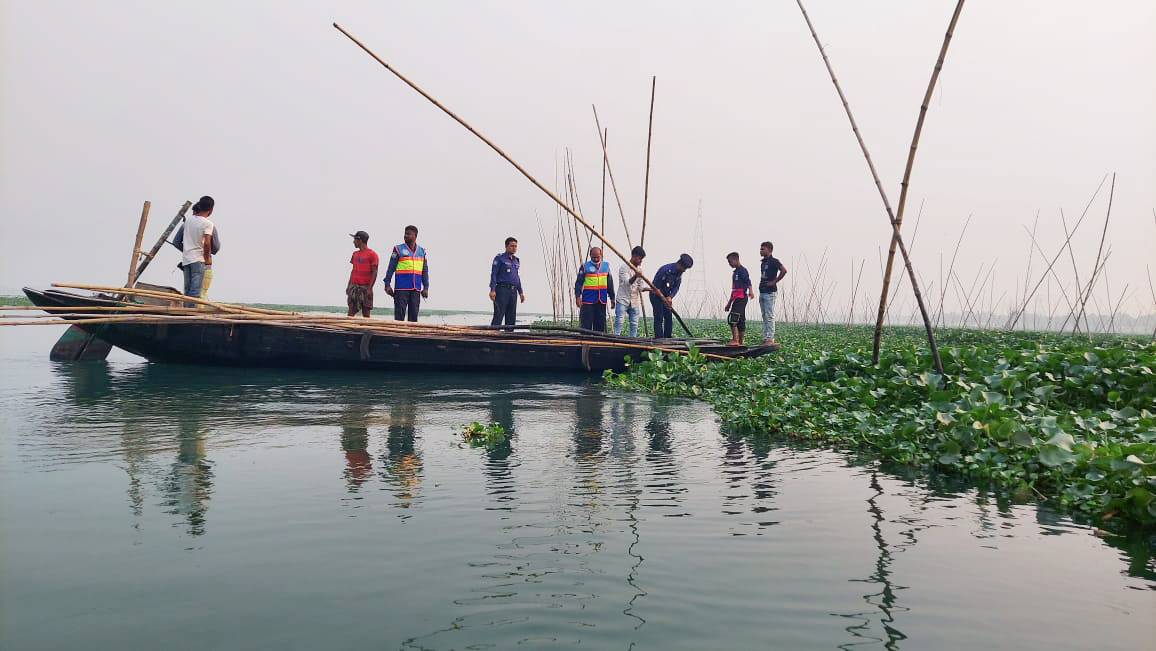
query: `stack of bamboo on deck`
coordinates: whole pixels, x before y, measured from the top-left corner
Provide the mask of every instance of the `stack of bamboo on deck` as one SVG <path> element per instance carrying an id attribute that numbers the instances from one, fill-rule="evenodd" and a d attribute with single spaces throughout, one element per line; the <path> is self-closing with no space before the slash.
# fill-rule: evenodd
<path id="1" fill-rule="evenodd" d="M 590 344 L 627 349 L 660 350 L 667 352 L 686 353 L 685 349 L 675 349 L 637 342 L 624 341 L 614 336 L 583 332 L 578 336 L 559 335 L 555 338 L 542 332 L 515 332 L 503 327 L 434 324 L 361 318 L 337 315 L 293 312 L 214 302 L 160 291 L 83 284 L 53 283 L 54 287 L 81 289 L 118 295 L 196 303 L 199 307 L 172 307 L 160 305 L 126 304 L 109 297 L 107 306 L 75 307 L 44 307 L 32 308 L 49 313 L 42 316 L 0 319 L 0 325 L 45 325 L 82 322 L 86 326 L 108 324 L 245 324 L 295 327 L 333 331 L 356 332 L 402 337 L 485 338 L 504 342 L 540 345 L 563 345 Z M 31 309 L 21 306 L 0 309 Z"/>

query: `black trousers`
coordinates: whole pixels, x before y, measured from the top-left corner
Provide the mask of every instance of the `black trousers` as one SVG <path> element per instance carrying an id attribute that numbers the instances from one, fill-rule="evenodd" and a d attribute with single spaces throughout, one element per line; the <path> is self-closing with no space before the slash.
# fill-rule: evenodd
<path id="1" fill-rule="evenodd" d="M 394 290 L 394 310 L 395 320 L 402 321 L 407 319 L 407 311 L 408 313 L 408 321 L 415 322 L 418 320 L 418 316 L 421 298 L 421 294 L 420 290 Z"/>
<path id="2" fill-rule="evenodd" d="M 493 314 L 491 325 L 503 325 L 503 319 L 506 325 L 514 325 L 516 320 L 516 315 L 518 299 L 518 294 L 517 290 L 513 285 L 505 284 L 497 284 L 495 287 L 495 298 L 493 302 Z"/>
<path id="3" fill-rule="evenodd" d="M 602 303 L 595 303 L 591 304 L 583 304 L 580 309 L 580 327 L 605 333 L 606 331 L 606 305 Z"/>
<path id="4" fill-rule="evenodd" d="M 651 293 L 650 299 L 654 315 L 654 328 L 655 338 L 669 338 L 672 336 L 673 324 L 673 314 L 671 309 L 667 307 L 664 301 Z"/>

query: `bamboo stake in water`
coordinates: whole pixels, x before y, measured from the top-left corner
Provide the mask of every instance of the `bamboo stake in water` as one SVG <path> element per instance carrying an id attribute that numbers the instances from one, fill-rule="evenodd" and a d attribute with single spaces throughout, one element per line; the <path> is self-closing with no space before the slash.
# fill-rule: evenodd
<path id="1" fill-rule="evenodd" d="M 529 181 L 553 200 L 575 220 L 601 241 L 607 248 L 621 259 L 634 271 L 656 292 L 660 292 L 649 279 L 644 276 L 629 260 L 629 256 L 622 253 L 571 208 L 530 174 L 495 144 L 472 127 L 461 118 L 447 108 L 374 53 L 366 46 L 335 22 L 334 27 L 400 80 L 417 92 L 481 140 L 508 162 Z M 689 336 L 694 337 L 689 328 L 678 314 L 672 308 L 672 313 Z"/>
<path id="2" fill-rule="evenodd" d="M 649 119 L 648 128 L 648 135 L 645 178 L 644 185 L 644 201 L 642 217 L 642 225 L 640 239 L 640 247 L 644 242 L 647 218 L 648 194 L 651 151 L 652 133 L 656 83 L 656 76 L 652 76 L 652 90 Z"/>
<path id="3" fill-rule="evenodd" d="M 612 192 L 613 192 L 628 243 L 628 246 L 633 247 L 627 222 L 622 205 L 608 157 L 607 143 L 606 139 L 602 139 L 601 144 L 604 164 L 611 183 Z M 600 135 L 603 133 L 595 106 L 592 105 L 596 126 L 599 130 Z"/>
<path id="4" fill-rule="evenodd" d="M 902 239 L 894 214 L 861 134 L 856 124 L 845 96 L 842 91 L 820 40 L 801 1 L 796 1 L 809 28 L 840 98 L 884 204 L 893 230 L 893 241 L 897 243 L 907 269 L 912 288 L 924 322 L 933 363 L 937 371 L 942 375 L 943 369 L 932 327 L 906 247 Z M 881 337 L 882 319 L 882 310 L 877 318 L 875 344 L 873 354 L 873 363 L 877 364 L 879 359 L 879 342 Z M 883 295 L 885 299 L 887 292 L 884 286 Z"/>
<path id="5" fill-rule="evenodd" d="M 877 364 L 881 344 L 882 326 L 896 248 L 899 243 L 898 235 L 902 222 L 913 164 L 922 128 L 936 83 L 941 70 L 952 35 L 965 0 L 958 1 L 944 38 L 939 55 L 925 93 L 911 143 L 901 186 L 901 191 L 896 213 L 894 214 L 895 231 L 890 244 L 883 280 L 883 287 L 879 304 L 873 343 L 873 359 Z"/>
<path id="6" fill-rule="evenodd" d="M 135 239 L 132 258 L 130 262 L 126 287 L 131 287 L 135 284 L 137 276 L 136 270 L 140 257 L 142 253 L 140 249 L 151 205 L 151 201 L 145 201 L 143 205 L 142 211 Z"/>

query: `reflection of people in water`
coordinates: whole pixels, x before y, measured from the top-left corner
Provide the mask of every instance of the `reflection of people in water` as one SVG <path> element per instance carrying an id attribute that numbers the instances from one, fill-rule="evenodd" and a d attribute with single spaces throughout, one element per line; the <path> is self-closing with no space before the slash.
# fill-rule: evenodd
<path id="1" fill-rule="evenodd" d="M 599 390 L 589 387 L 581 387 L 575 404 L 576 414 L 576 420 L 574 433 L 576 458 L 585 458 L 597 455 L 602 452 L 603 440 L 603 418 L 602 409 L 604 401 L 604 397 Z"/>
<path id="2" fill-rule="evenodd" d="M 368 451 L 368 421 L 371 405 L 363 403 L 349 404 L 342 415 L 341 424 L 342 430 L 341 445 L 345 455 L 346 465 L 343 473 L 349 492 L 356 492 L 368 480 L 372 470 L 372 461 Z"/>
<path id="3" fill-rule="evenodd" d="M 645 429 L 649 438 L 649 445 L 651 452 L 668 454 L 672 451 L 671 447 L 672 437 L 667 411 L 656 404 L 652 412 L 650 420 L 646 424 Z"/>
<path id="4" fill-rule="evenodd" d="M 395 401 L 390 405 L 386 455 L 383 460 L 383 478 L 397 487 L 396 495 L 401 501 L 401 506 L 408 507 L 411 501 L 416 498 L 422 480 L 422 459 L 415 445 L 415 412 L 416 406 L 412 395 L 394 395 Z"/>
<path id="5" fill-rule="evenodd" d="M 166 486 L 168 495 L 165 505 L 172 509 L 168 512 L 184 516 L 187 522 L 189 535 L 197 536 L 205 533 L 205 516 L 212 487 L 212 463 L 205 459 L 204 432 L 200 422 L 200 413 L 186 412 L 179 420 L 177 439 L 178 447 L 176 459 L 172 466 Z"/>

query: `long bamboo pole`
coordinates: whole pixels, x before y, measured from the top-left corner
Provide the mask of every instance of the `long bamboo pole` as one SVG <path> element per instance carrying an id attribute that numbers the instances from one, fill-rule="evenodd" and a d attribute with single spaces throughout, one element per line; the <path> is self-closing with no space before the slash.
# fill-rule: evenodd
<path id="1" fill-rule="evenodd" d="M 601 143 L 604 165 L 610 180 L 612 189 L 626 236 L 628 241 L 628 246 L 633 247 L 629 229 L 615 181 L 608 157 L 607 142 L 605 138 L 601 138 Z M 603 132 L 597 112 L 596 107 L 592 105 L 596 126 L 601 136 Z"/>
<path id="2" fill-rule="evenodd" d="M 139 278 L 165 242 L 176 226 L 185 216 L 185 214 L 193 204 L 187 200 L 182 206 L 175 217 L 173 218 L 160 237 L 148 253 L 143 254 L 146 258 L 140 262 L 136 272 L 136 277 Z"/>
<path id="3" fill-rule="evenodd" d="M 126 287 L 132 287 L 135 283 L 137 276 L 136 270 L 138 262 L 142 253 L 140 249 L 151 205 L 151 201 L 144 201 L 141 215 L 138 226 L 127 278 Z"/>
<path id="4" fill-rule="evenodd" d="M 909 183 L 918 144 L 930 101 L 939 75 L 959 16 L 965 0 L 958 0 L 957 4 L 942 43 L 941 49 L 923 99 L 909 151 L 901 187 L 901 191 L 895 218 L 897 234 L 902 224 L 909 187 Z M 877 363 L 881 342 L 882 328 L 895 253 L 898 242 L 897 235 L 894 235 L 890 244 L 883 279 L 883 287 L 879 304 L 873 342 L 873 358 Z"/>
<path id="5" fill-rule="evenodd" d="M 642 246 L 645 236 L 647 217 L 649 178 L 651 155 L 651 148 L 653 128 L 653 117 L 655 100 L 656 76 L 652 76 L 652 91 L 648 127 L 648 139 L 647 146 L 646 167 L 644 185 L 644 202 L 642 216 L 642 225 L 640 239 L 640 246 Z"/>
<path id="6" fill-rule="evenodd" d="M 1084 316 L 1086 329 L 1090 339 L 1091 333 L 1088 327 L 1087 318 L 1085 310 L 1087 301 L 1091 293 L 1096 280 L 1095 269 L 1099 266 L 1100 258 L 1103 252 L 1103 248 L 1107 230 L 1114 193 L 1114 187 L 1117 174 L 1113 173 L 1104 225 L 1100 242 L 1095 262 L 1093 266 L 1093 275 L 1089 279 L 1087 287 L 1084 291 L 1080 306 L 1080 312 L 1076 319 L 1076 325 L 1078 326 L 1080 317 Z"/>
<path id="7" fill-rule="evenodd" d="M 495 144 L 381 58 L 337 23 L 333 23 L 334 27 L 400 80 L 417 92 L 481 140 L 508 162 L 529 181 L 553 200 L 575 220 L 601 241 L 605 246 L 627 264 L 654 291 L 661 294 L 657 287 L 630 262 L 629 256 L 623 254 L 601 234 L 552 192 L 543 185 Z M 672 309 L 672 313 L 689 336 L 693 338 L 693 334 L 677 312 Z"/>
<path id="8" fill-rule="evenodd" d="M 942 375 L 943 369 L 933 330 L 914 270 L 911 264 L 909 254 L 900 234 L 898 224 L 864 141 L 851 112 L 848 102 L 838 82 L 826 53 L 801 0 L 796 0 L 821 55 L 832 81 L 843 104 L 846 113 L 886 209 L 893 233 L 893 239 L 900 249 L 912 286 L 914 295 L 923 319 L 933 363 L 937 371 Z M 877 364 L 879 359 L 878 335 L 873 354 L 873 363 Z M 887 293 L 885 288 L 883 294 L 885 298 Z"/>

